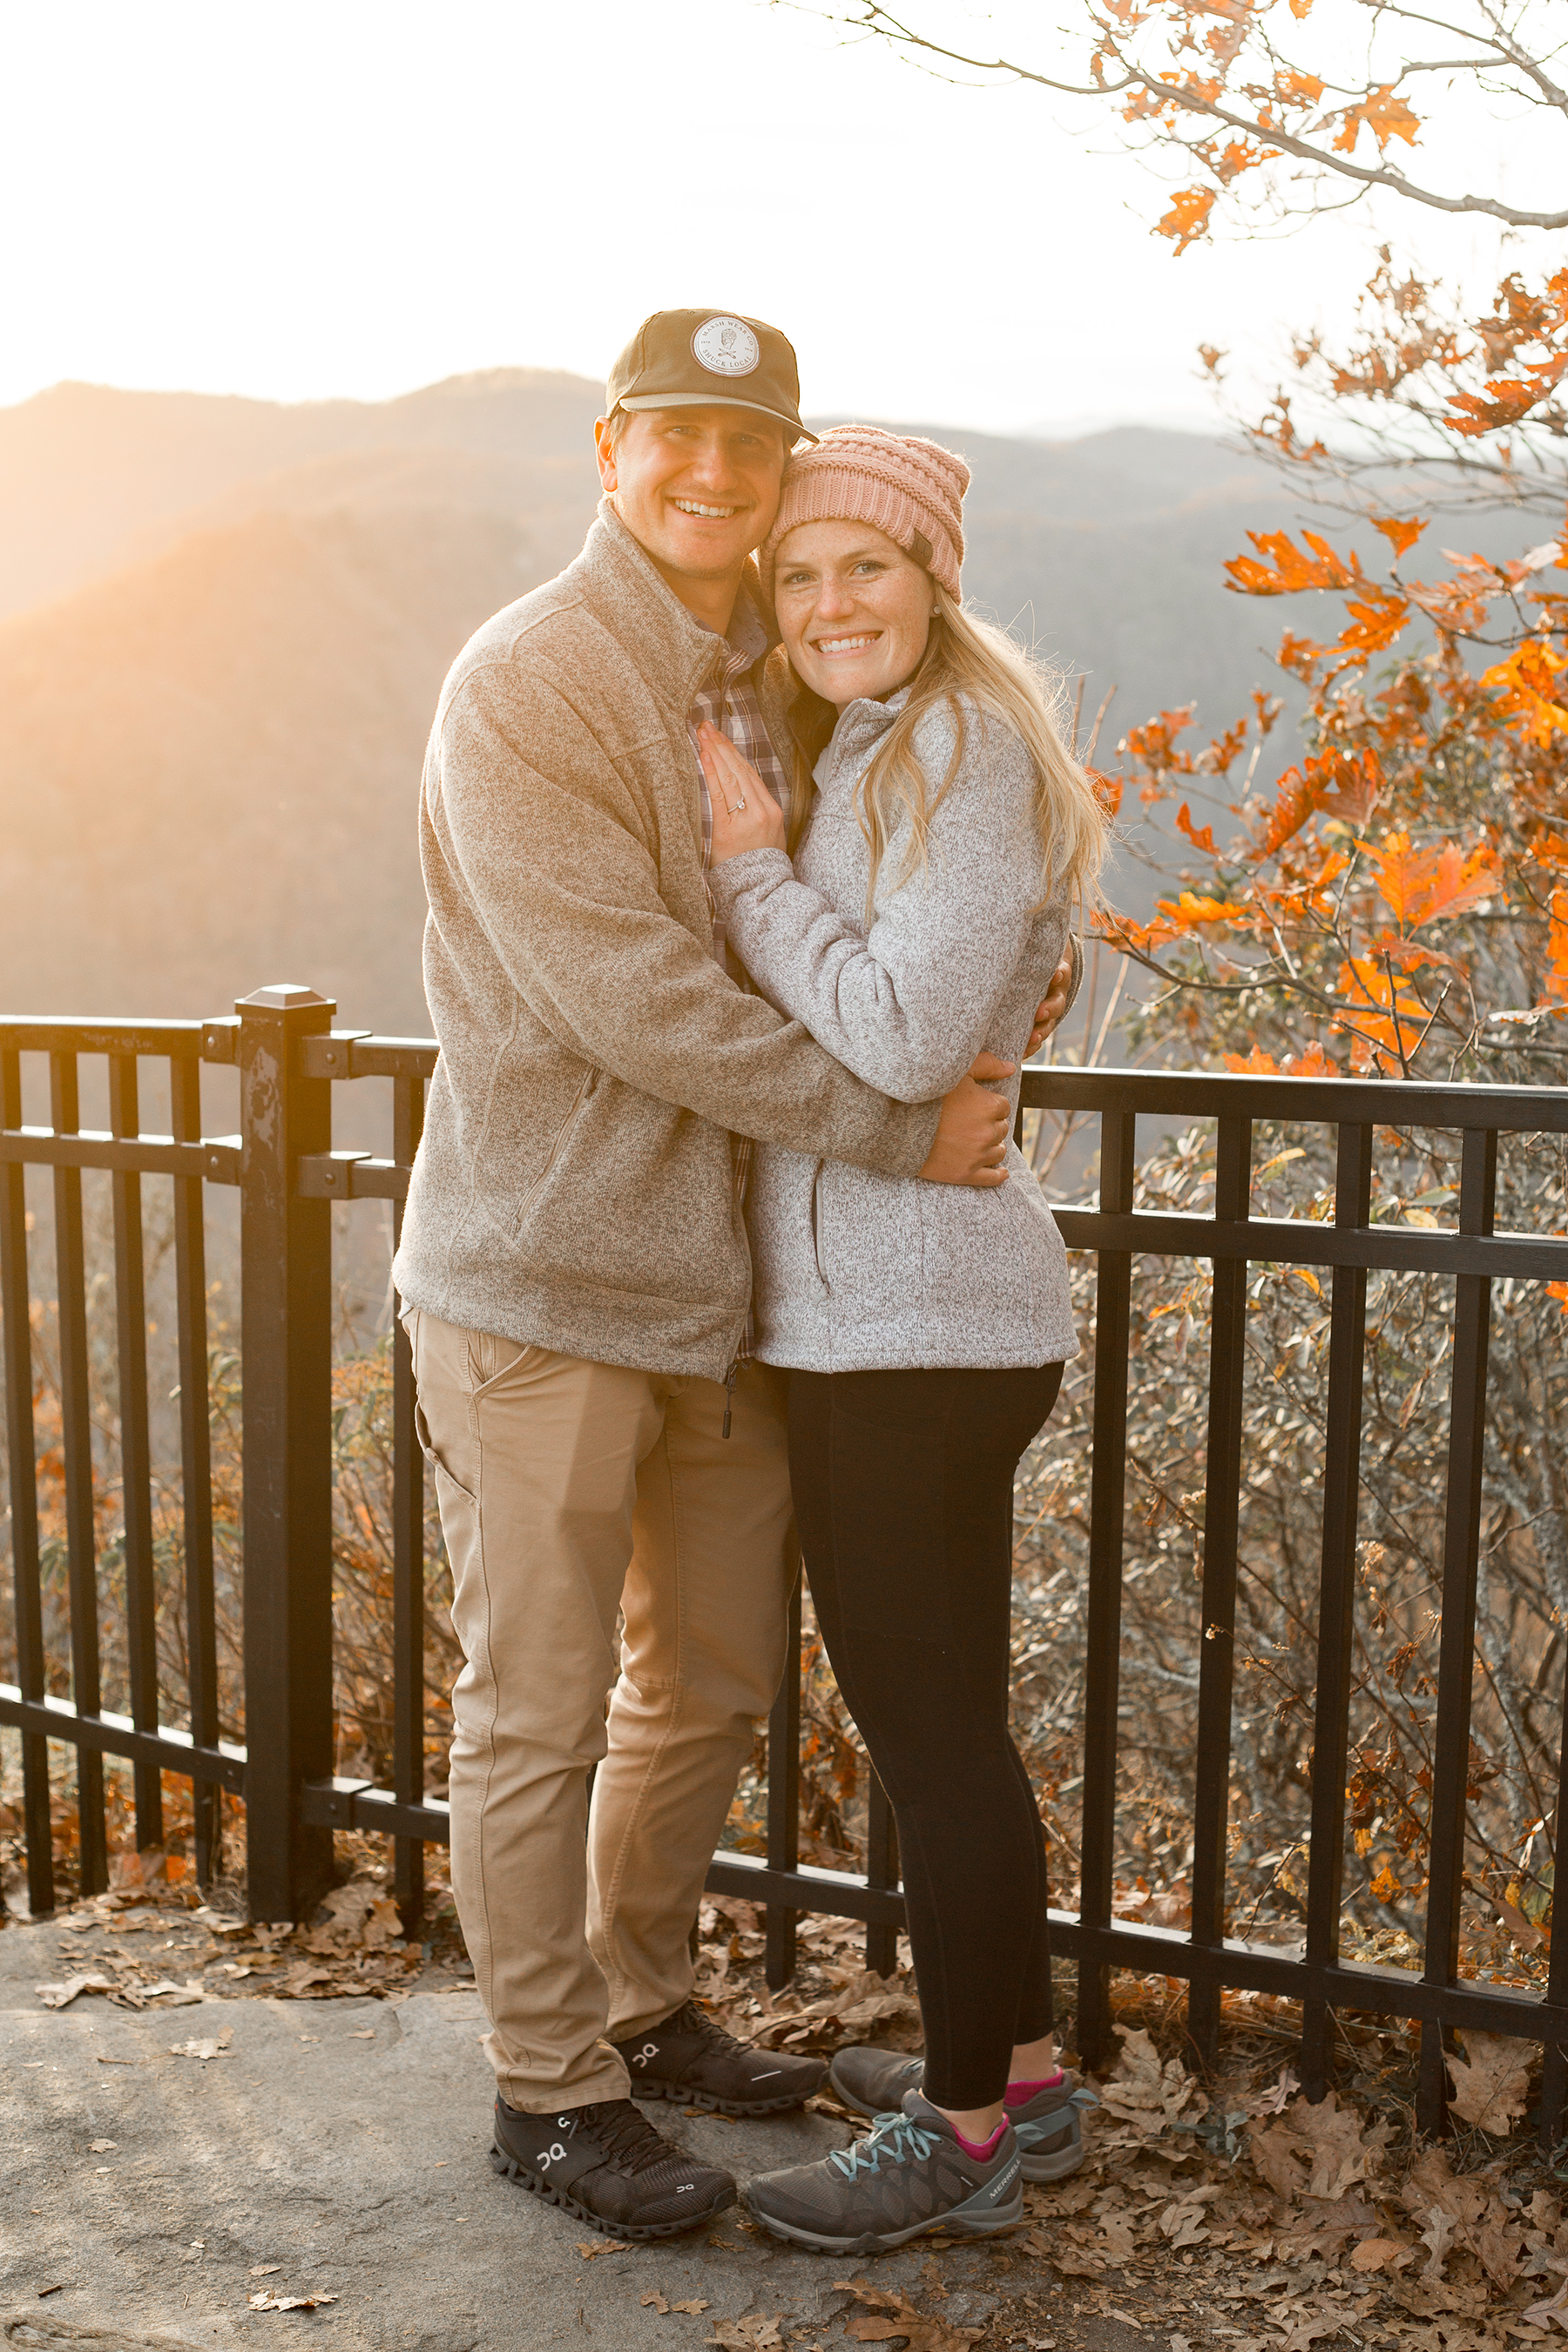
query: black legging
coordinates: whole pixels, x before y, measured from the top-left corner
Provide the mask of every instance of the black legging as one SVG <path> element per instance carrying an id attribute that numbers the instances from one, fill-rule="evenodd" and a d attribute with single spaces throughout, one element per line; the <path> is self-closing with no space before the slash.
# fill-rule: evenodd
<path id="1" fill-rule="evenodd" d="M 1029 1779 L 1008 1730 L 1013 1482 L 1018 1458 L 1054 1407 L 1063 1367 L 791 1373 L 788 1437 L 794 1496 L 816 1616 L 840 1688 L 882 1781 L 896 1817 L 909 1924 L 926 2036 L 925 2094 L 941 2106 L 963 2112 L 998 2101 L 1008 2079 L 1010 2049 L 1052 2030 L 1045 1840 Z"/>

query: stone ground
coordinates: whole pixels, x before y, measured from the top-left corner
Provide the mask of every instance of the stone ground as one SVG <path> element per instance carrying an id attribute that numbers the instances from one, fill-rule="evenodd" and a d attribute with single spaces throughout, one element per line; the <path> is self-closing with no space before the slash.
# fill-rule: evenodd
<path id="1" fill-rule="evenodd" d="M 915 2340 L 939 2352 L 982 2329 L 985 2345 L 1165 2352 L 1166 2336 L 1069 2308 L 1049 2268 L 1015 2250 L 919 2248 L 879 2260 L 847 2262 L 786 2250 L 732 2212 L 697 2235 L 618 2252 L 492 2172 L 487 2159 L 491 2091 L 473 1991 L 416 1990 L 405 1999 L 206 1999 L 132 2011 L 85 1994 L 58 2012 L 41 2006 L 35 1987 L 69 1973 L 58 1927 L 11 1924 L 0 1937 L 0 2142 L 5 2150 L 0 2223 L 0 2343 L 70 2352 L 146 2339 L 216 2348 L 299 2336 L 346 2352 L 469 2352 L 480 2346 L 552 2352 L 693 2347 L 713 2338 L 716 2321 L 754 2323 L 718 2340 L 836 2347 L 863 2305 L 834 2285 L 850 2275 L 909 2294 L 935 2324 Z M 742 2125 L 663 2107 L 655 2117 L 675 2138 L 742 2177 L 844 2143 L 847 2126 L 818 2113 Z M 247 2298 L 260 2292 L 334 2296 L 310 2312 L 258 2313 Z M 659 2311 L 655 2298 L 703 2305 L 701 2312 Z"/>

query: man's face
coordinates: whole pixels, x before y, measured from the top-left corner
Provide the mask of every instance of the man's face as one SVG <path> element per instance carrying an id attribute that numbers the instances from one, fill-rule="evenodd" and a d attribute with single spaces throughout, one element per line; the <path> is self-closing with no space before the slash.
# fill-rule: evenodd
<path id="1" fill-rule="evenodd" d="M 609 447 L 608 419 L 599 419 L 595 432 L 601 478 L 623 522 L 665 574 L 713 580 L 737 575 L 745 558 L 763 541 L 776 512 L 787 448 L 786 428 L 751 410 L 718 404 L 630 412 L 616 447 Z"/>

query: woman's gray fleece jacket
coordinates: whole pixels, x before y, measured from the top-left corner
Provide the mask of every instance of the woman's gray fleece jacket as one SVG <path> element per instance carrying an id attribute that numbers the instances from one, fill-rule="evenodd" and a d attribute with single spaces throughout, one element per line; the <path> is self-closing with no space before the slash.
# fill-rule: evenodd
<path id="1" fill-rule="evenodd" d="M 716 911 L 759 990 L 867 1084 L 910 1104 L 946 1093 L 983 1048 L 1020 1064 L 1037 1008 L 1068 935 L 1065 888 L 1038 908 L 1041 866 L 1032 761 L 1012 730 L 964 704 L 963 762 L 930 822 L 927 866 L 900 884 L 909 823 L 901 816 L 883 854 L 869 933 L 865 930 L 869 852 L 855 810 L 855 786 L 908 696 L 848 704 L 815 770 L 818 795 L 794 866 L 783 850 L 750 851 L 712 869 Z M 757 1148 L 747 1209 L 753 1259 L 757 1354 L 769 1362 L 825 1371 L 880 1368 L 1033 1366 L 1077 1355 L 1063 1244 L 1032 1171 L 1011 1143 L 1005 1186 L 981 1191 L 890 1176 L 765 1142 Z M 954 749 L 954 717 L 942 706 L 917 729 L 913 750 L 928 779 L 945 776 Z M 1017 1076 L 996 1088 L 1017 1100 Z"/>

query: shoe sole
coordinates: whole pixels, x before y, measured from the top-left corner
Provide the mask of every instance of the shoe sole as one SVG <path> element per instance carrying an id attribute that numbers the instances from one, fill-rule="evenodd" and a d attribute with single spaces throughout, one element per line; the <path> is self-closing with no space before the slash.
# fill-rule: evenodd
<path id="1" fill-rule="evenodd" d="M 761 2209 L 742 2192 L 742 2201 L 752 2217 L 775 2237 L 815 2252 L 842 2255 L 857 2255 L 892 2251 L 922 2235 L 966 2239 L 989 2238 L 1017 2228 L 1025 2219 L 1021 2190 L 1012 2201 L 981 2218 L 963 2219 L 961 2210 L 896 2231 L 863 2233 L 855 2237 L 835 2237 L 780 2220 Z"/>
<path id="2" fill-rule="evenodd" d="M 647 2242 L 668 2237 L 702 2226 L 737 2201 L 738 2190 L 734 2184 L 701 2210 L 678 2221 L 658 2224 L 640 2224 L 605 2220 L 562 2189 L 555 2188 L 528 2168 L 521 2161 L 496 2144 L 489 2152 L 492 2168 L 538 2197 L 605 2236 Z"/>
<path id="3" fill-rule="evenodd" d="M 632 2081 L 628 2095 L 635 2100 L 647 2102 L 664 2101 L 740 2119 L 752 2118 L 800 2109 L 822 2086 L 821 2080 L 812 2090 L 769 2100 L 750 2102 L 727 2101 L 709 2094 L 653 2082 Z"/>

